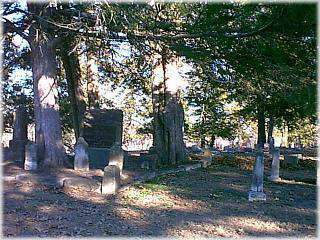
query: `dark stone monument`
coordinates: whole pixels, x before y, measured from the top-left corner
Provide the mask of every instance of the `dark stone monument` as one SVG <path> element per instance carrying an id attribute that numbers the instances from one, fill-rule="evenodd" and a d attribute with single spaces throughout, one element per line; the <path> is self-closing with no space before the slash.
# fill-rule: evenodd
<path id="1" fill-rule="evenodd" d="M 104 168 L 104 174 L 102 183 L 101 192 L 103 194 L 115 194 L 120 184 L 120 170 L 118 166 L 113 165 L 109 165 Z"/>
<path id="2" fill-rule="evenodd" d="M 28 140 L 27 138 L 27 134 L 28 118 L 26 109 L 24 106 L 20 106 L 15 112 L 14 114 L 13 127 L 13 139 L 9 141 L 9 146 L 13 160 L 20 161 L 18 162 L 23 162 L 25 157 L 25 144 L 26 146 Z"/>
<path id="3" fill-rule="evenodd" d="M 108 165 L 109 161 L 109 148 L 97 148 L 89 147 L 88 149 L 88 153 L 90 161 L 90 168 L 93 169 L 100 169 L 102 170 Z"/>
<path id="4" fill-rule="evenodd" d="M 120 143 L 120 148 L 122 143 L 123 121 L 123 113 L 121 110 L 113 109 L 89 109 L 85 114 L 82 129 L 82 135 L 85 140 L 89 145 L 88 150 L 89 157 L 90 161 L 90 169 L 104 169 L 104 167 L 108 165 L 109 161 L 109 150 L 116 142 Z"/>
<path id="5" fill-rule="evenodd" d="M 84 139 L 83 137 L 79 137 L 75 146 L 75 150 L 74 165 L 74 170 L 84 170 L 88 171 L 89 169 L 89 160 L 88 149 L 88 145 Z"/>
<path id="6" fill-rule="evenodd" d="M 299 157 L 300 159 L 302 158 L 302 154 L 292 153 L 285 153 L 284 156 L 284 163 L 283 163 L 285 167 L 297 167 L 299 162 Z"/>
<path id="7" fill-rule="evenodd" d="M 82 131 L 82 135 L 90 147 L 99 148 L 108 148 L 114 145 L 115 141 L 116 142 L 122 143 L 123 119 L 123 113 L 121 110 L 113 109 L 91 109 L 85 113 Z"/>

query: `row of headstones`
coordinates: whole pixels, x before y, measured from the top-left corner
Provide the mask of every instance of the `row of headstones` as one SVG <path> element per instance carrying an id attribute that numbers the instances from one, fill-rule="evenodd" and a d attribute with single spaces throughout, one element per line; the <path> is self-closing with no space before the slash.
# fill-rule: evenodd
<path id="1" fill-rule="evenodd" d="M 101 194 L 115 194 L 120 185 L 120 182 L 123 169 L 124 156 L 124 152 L 119 143 L 120 142 L 116 142 L 110 149 L 108 158 L 109 162 L 108 164 L 104 169 L 104 173 L 101 188 Z M 74 166 L 74 170 L 87 171 L 89 170 L 89 158 L 88 147 L 89 147 L 83 137 L 79 137 L 75 146 Z"/>
<path id="2" fill-rule="evenodd" d="M 266 201 L 266 195 L 263 190 L 263 186 L 264 164 L 264 158 L 263 151 L 261 150 L 259 151 L 258 151 L 253 172 L 253 174 L 251 188 L 248 195 L 249 201 L 258 201 L 256 200 Z M 271 170 L 269 180 L 275 182 L 281 180 L 279 176 L 280 164 L 280 150 L 276 148 L 272 150 L 272 159 Z"/>

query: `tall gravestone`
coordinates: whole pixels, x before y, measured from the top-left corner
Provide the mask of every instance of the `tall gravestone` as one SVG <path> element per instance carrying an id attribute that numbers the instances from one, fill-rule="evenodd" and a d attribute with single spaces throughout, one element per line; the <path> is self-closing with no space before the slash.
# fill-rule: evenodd
<path id="1" fill-rule="evenodd" d="M 27 135 L 28 117 L 26 109 L 24 106 L 21 106 L 15 111 L 14 115 L 13 126 L 13 139 L 9 141 L 9 145 L 11 153 L 11 155 L 13 159 L 18 161 L 23 162 L 25 157 L 25 145 L 27 144 L 28 138 L 27 140 Z"/>
<path id="2" fill-rule="evenodd" d="M 264 164 L 264 159 L 263 152 L 261 148 L 258 148 L 255 164 L 253 172 L 251 187 L 251 190 L 250 190 L 248 195 L 249 201 L 265 201 L 266 199 L 266 195 L 263 191 L 263 184 Z"/>
<path id="3" fill-rule="evenodd" d="M 88 144 L 88 150 L 90 162 L 90 167 L 104 169 L 104 167 L 108 165 L 109 149 L 117 142 L 122 144 L 123 122 L 123 111 L 116 109 L 90 109 L 85 113 L 81 131 L 82 136 Z"/>
<path id="4" fill-rule="evenodd" d="M 79 137 L 76 143 L 75 147 L 74 166 L 74 170 L 84 170 L 88 171 L 89 169 L 89 160 L 88 149 L 88 145 L 84 139 L 85 138 Z"/>
<path id="5" fill-rule="evenodd" d="M 279 174 L 280 162 L 279 160 L 280 156 L 280 150 L 277 148 L 275 148 L 272 153 L 272 161 L 270 177 L 270 181 L 276 181 L 280 180 Z"/>

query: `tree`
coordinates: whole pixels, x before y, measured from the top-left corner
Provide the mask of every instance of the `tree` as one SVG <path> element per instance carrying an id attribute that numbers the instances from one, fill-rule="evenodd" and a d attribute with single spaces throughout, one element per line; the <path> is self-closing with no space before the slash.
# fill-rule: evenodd
<path id="1" fill-rule="evenodd" d="M 65 150 L 62 141 L 61 123 L 59 113 L 59 107 L 57 103 L 58 92 L 57 91 L 56 66 L 57 66 L 54 48 L 54 37 L 46 31 L 44 24 L 39 21 L 35 21 L 31 26 L 29 39 L 32 55 L 32 67 L 34 86 L 34 99 L 35 111 L 36 133 L 36 142 L 38 146 L 40 160 L 43 156 L 43 164 L 46 166 L 50 166 L 55 167 L 62 166 L 66 158 Z M 29 3 L 28 6 L 30 13 L 37 16 L 46 17 L 52 13 L 51 8 L 43 4 Z"/>

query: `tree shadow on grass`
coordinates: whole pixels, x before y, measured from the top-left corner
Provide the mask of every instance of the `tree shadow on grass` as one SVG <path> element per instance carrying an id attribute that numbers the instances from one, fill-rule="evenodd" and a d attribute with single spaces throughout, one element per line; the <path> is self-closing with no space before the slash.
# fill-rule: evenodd
<path id="1" fill-rule="evenodd" d="M 183 231 L 208 236 L 284 236 L 307 235 L 315 234 L 315 194 L 316 186 L 310 185 L 266 182 L 265 189 L 267 196 L 267 202 L 248 203 L 247 194 L 250 185 L 251 173 L 230 167 L 224 169 L 214 166 L 207 169 L 175 174 L 156 179 L 145 184 L 137 184 L 132 187 L 133 194 L 130 198 L 126 191 L 115 196 L 104 196 L 94 193 L 72 192 L 64 192 L 49 185 L 42 185 L 42 179 L 37 179 L 35 173 L 32 183 L 11 181 L 4 183 L 4 209 L 3 227 L 5 236 L 96 236 L 145 236 L 184 235 Z M 263 226 L 257 228 L 257 224 Z"/>

